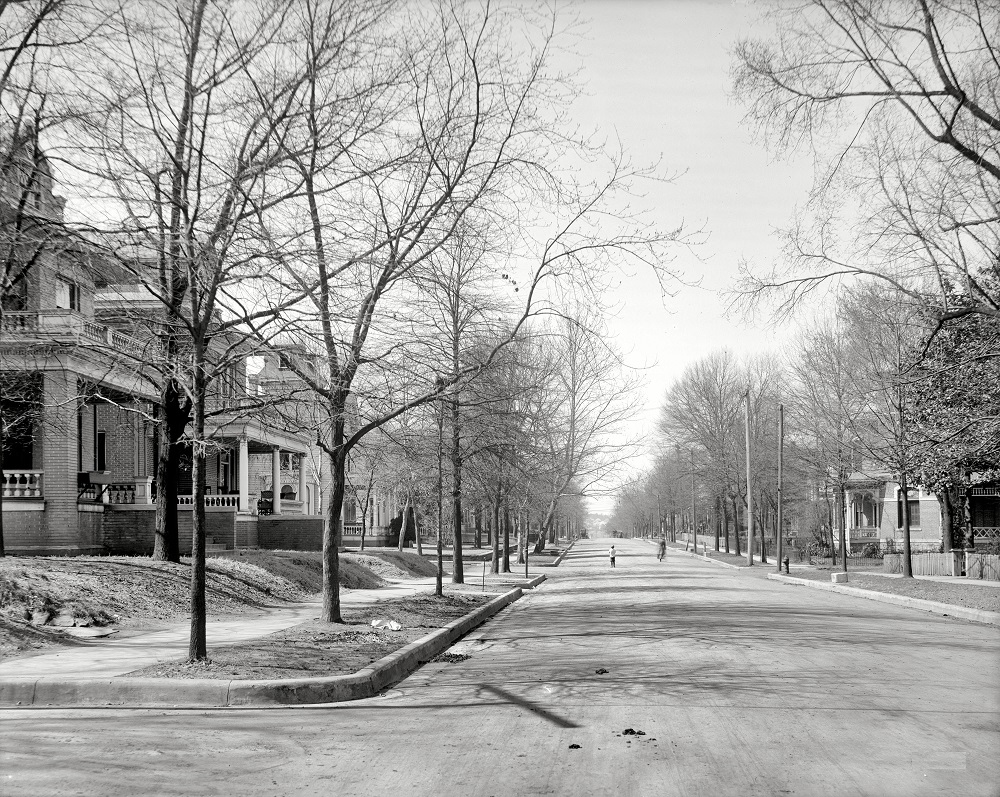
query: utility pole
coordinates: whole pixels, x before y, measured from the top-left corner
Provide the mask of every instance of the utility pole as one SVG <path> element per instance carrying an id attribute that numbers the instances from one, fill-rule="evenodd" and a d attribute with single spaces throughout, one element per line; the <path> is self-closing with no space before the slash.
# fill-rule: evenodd
<path id="1" fill-rule="evenodd" d="M 746 461 L 747 507 L 747 556 L 748 566 L 753 566 L 754 519 L 753 510 L 751 467 L 750 417 L 750 388 L 748 384 L 745 396 L 745 437 Z"/>
<path id="2" fill-rule="evenodd" d="M 435 594 L 440 597 L 444 595 L 442 583 L 443 577 L 443 429 L 444 407 L 442 390 L 443 386 L 443 379 L 438 375 L 436 383 L 439 392 L 438 407 L 438 425 L 437 500 L 437 537 L 436 544 L 437 562 Z M 405 534 L 406 520 L 405 516 L 401 534 Z"/>
<path id="3" fill-rule="evenodd" d="M 693 448 L 690 452 L 691 474 L 691 515 L 693 538 L 694 543 L 693 550 L 697 554 L 697 525 L 696 502 L 696 494 L 694 457 Z"/>
<path id="4" fill-rule="evenodd" d="M 783 405 L 779 404 L 778 408 L 777 445 L 777 532 L 776 551 L 777 573 L 781 571 L 783 548 L 782 540 L 783 508 Z"/>

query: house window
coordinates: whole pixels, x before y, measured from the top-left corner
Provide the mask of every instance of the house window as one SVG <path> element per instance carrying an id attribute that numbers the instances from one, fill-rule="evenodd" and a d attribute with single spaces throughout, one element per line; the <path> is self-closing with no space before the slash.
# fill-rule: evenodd
<path id="1" fill-rule="evenodd" d="M 71 281 L 61 277 L 56 277 L 56 308 L 66 309 L 79 310 L 79 289 L 77 285 Z"/>
<path id="2" fill-rule="evenodd" d="M 106 431 L 98 431 L 96 438 L 96 447 L 95 456 L 96 463 L 95 471 L 107 471 L 107 451 L 106 440 L 107 442 Z"/>
<path id="3" fill-rule="evenodd" d="M 910 528 L 920 528 L 920 499 L 910 498 L 908 502 L 910 518 Z M 897 528 L 903 529 L 903 514 L 902 493 L 897 494 Z"/>
<path id="4" fill-rule="evenodd" d="M 853 502 L 854 508 L 854 527 L 859 527 L 872 528 L 879 526 L 878 513 L 878 507 L 871 493 L 856 496 Z"/>
<path id="5" fill-rule="evenodd" d="M 279 370 L 291 370 L 290 362 L 286 354 L 280 352 L 278 357 L 279 365 Z"/>

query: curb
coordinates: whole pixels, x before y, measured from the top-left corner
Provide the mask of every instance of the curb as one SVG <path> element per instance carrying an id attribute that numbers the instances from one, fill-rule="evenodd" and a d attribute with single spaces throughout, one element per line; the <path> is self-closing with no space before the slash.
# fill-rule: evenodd
<path id="1" fill-rule="evenodd" d="M 553 562 L 542 563 L 538 564 L 539 567 L 558 567 L 568 554 L 577 540 L 574 539 L 559 556 Z"/>
<path id="2" fill-rule="evenodd" d="M 714 559 L 710 556 L 692 553 L 681 550 L 668 548 L 667 550 L 674 553 L 710 563 L 732 569 L 739 570 L 745 570 L 750 569 L 743 566 L 734 565 L 720 560 Z"/>
<path id="3" fill-rule="evenodd" d="M 766 575 L 768 579 L 776 581 L 844 594 L 899 606 L 916 609 L 991 625 L 1000 625 L 1000 612 L 974 609 L 933 601 L 833 584 L 794 578 L 773 573 Z"/>
<path id="4" fill-rule="evenodd" d="M 117 678 L 57 680 L 35 679 L 10 679 L 0 682 L 0 706 L 10 707 L 49 706 L 208 706 L 212 707 L 294 705 L 348 701 L 374 696 L 407 676 L 473 629 L 522 596 L 522 588 L 515 588 L 472 612 L 382 658 L 362 670 L 348 675 L 295 679 L 267 680 L 243 680 L 140 678 Z"/>

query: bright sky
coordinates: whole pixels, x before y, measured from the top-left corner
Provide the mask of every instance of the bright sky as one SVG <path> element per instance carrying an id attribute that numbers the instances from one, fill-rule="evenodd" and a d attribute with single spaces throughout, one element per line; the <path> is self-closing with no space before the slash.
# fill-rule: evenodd
<path id="1" fill-rule="evenodd" d="M 730 51 L 739 37 L 767 31 L 759 17 L 763 5 L 719 0 L 582 0 L 579 7 L 591 21 L 589 39 L 581 45 L 588 94 L 577 105 L 575 116 L 581 122 L 617 135 L 638 163 L 660 159 L 669 170 L 686 172 L 672 185 L 653 186 L 647 200 L 665 229 L 683 219 L 692 229 L 704 225 L 711 235 L 696 257 L 680 251 L 677 264 L 689 279 L 701 279 L 700 288 L 682 287 L 676 297 L 660 301 L 654 277 L 644 273 L 623 280 L 619 286 L 622 309 L 613 323 L 621 344 L 637 362 L 656 363 L 648 372 L 647 408 L 636 429 L 651 434 L 665 390 L 689 364 L 715 350 L 726 347 L 739 354 L 774 351 L 786 333 L 725 316 L 725 299 L 718 293 L 733 284 L 741 257 L 766 265 L 776 257 L 779 245 L 771 231 L 789 221 L 795 206 L 805 200 L 811 180 L 811 161 L 801 156 L 793 161 L 775 161 L 741 121 L 742 110 L 729 96 Z"/>

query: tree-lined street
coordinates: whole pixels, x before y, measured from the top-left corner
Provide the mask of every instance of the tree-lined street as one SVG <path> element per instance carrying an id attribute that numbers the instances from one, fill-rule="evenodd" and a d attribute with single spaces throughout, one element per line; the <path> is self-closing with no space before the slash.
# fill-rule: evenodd
<path id="1" fill-rule="evenodd" d="M 380 698 L 344 704 L 268 710 L 6 710 L 2 715 L 3 795 L 74 794 L 390 794 L 520 795 L 547 794 L 851 795 L 996 794 L 1000 738 L 997 673 L 1000 662 L 1000 637 L 994 627 L 767 581 L 764 568 L 739 572 L 670 552 L 660 565 L 649 542 L 621 540 L 616 570 L 609 569 L 606 540 L 579 541 L 550 580 L 452 649 L 469 659 L 428 664 Z"/>

